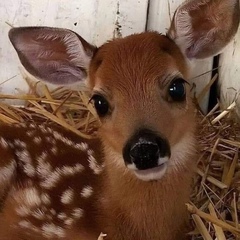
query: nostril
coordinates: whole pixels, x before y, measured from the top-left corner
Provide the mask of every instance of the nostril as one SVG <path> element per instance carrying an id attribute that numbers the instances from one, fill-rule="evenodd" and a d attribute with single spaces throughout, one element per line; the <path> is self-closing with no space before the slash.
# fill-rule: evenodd
<path id="1" fill-rule="evenodd" d="M 138 161 L 141 160 L 155 160 L 159 158 L 160 154 L 159 148 L 157 144 L 151 143 L 142 143 L 140 144 L 136 144 L 132 147 L 130 151 L 130 155 L 134 163 L 136 159 Z"/>
<path id="2" fill-rule="evenodd" d="M 162 164 L 162 158 L 166 158 L 170 157 L 171 152 L 170 151 L 170 145 L 166 139 L 151 131 L 146 129 L 143 129 L 138 131 L 130 138 L 126 144 L 123 149 L 123 156 L 125 164 L 138 169 L 139 170 L 144 170 L 153 168 L 157 167 Z"/>

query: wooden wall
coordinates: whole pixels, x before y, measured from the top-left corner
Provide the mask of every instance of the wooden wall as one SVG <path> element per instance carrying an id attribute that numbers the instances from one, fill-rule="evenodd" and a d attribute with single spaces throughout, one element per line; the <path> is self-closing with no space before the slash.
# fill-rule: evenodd
<path id="1" fill-rule="evenodd" d="M 10 43 L 7 36 L 10 26 L 40 26 L 42 25 L 69 28 L 77 32 L 90 42 L 99 46 L 105 41 L 114 37 L 119 37 L 146 30 L 156 30 L 160 32 L 165 33 L 169 25 L 174 12 L 177 7 L 184 0 L 70 0 L 0 0 L 0 92 L 4 93 L 15 94 L 27 90 L 27 86 L 22 79 L 19 69 L 19 63 L 17 56 Z M 221 96 L 225 96 L 227 100 L 226 105 L 232 101 L 232 90 L 228 90 L 233 88 L 239 91 L 240 87 L 239 73 L 240 37 L 240 32 L 234 41 L 223 53 L 220 60 L 222 67 L 220 72 Z M 192 72 L 191 76 L 196 84 L 198 94 L 211 78 L 211 72 L 200 77 L 194 78 L 212 69 L 213 58 L 204 60 L 192 62 Z M 206 95 L 202 102 L 202 107 L 206 112 L 208 99 L 208 95 Z"/>
<path id="2" fill-rule="evenodd" d="M 236 101 L 237 105 L 237 112 L 240 117 L 240 27 L 235 38 L 223 52 L 220 57 L 219 70 L 219 87 L 221 99 L 224 108 L 228 107 L 233 101 Z"/>

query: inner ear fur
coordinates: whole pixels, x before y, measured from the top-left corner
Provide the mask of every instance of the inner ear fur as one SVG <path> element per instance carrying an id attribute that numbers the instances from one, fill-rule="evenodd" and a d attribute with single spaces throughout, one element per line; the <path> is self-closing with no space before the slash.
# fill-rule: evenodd
<path id="1" fill-rule="evenodd" d="M 206 58 L 217 54 L 230 42 L 236 33 L 239 25 L 240 12 L 239 9 L 239 0 L 188 0 L 181 5 L 179 7 L 176 11 L 167 35 L 177 43 L 185 55 L 189 58 Z"/>
<path id="2" fill-rule="evenodd" d="M 25 69 L 38 79 L 54 84 L 65 85 L 80 82 L 86 78 L 88 68 L 96 47 L 90 44 L 77 34 L 67 29 L 43 27 L 23 27 L 19 28 L 14 28 L 10 30 L 9 37 L 18 55 L 21 62 Z"/>

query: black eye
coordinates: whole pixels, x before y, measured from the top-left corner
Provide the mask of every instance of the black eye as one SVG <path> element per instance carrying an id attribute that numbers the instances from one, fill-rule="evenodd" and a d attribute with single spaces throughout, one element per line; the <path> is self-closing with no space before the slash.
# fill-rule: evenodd
<path id="1" fill-rule="evenodd" d="M 97 112 L 100 117 L 104 117 L 109 111 L 109 105 L 107 101 L 103 96 L 99 95 L 98 96 L 97 94 L 92 96 L 91 100 L 93 100 L 94 104 L 94 106 Z"/>
<path id="2" fill-rule="evenodd" d="M 181 78 L 179 78 L 175 80 L 170 84 L 169 88 L 168 92 L 169 90 L 169 95 L 170 95 L 173 101 L 184 101 L 186 97 L 185 80 Z"/>

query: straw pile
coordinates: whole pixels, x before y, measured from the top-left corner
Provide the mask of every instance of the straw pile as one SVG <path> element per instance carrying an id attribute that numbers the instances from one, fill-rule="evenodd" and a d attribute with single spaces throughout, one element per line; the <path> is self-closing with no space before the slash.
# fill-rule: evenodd
<path id="1" fill-rule="evenodd" d="M 191 204 L 187 204 L 188 209 L 192 214 L 192 218 L 196 228 L 191 234 L 194 240 L 199 239 L 203 239 L 212 240 L 216 239 L 221 240 L 240 239 L 240 226 L 239 222 L 240 198 L 240 158 L 239 154 L 240 142 L 240 124 L 234 112 L 235 102 L 224 111 L 219 111 L 219 104 L 206 116 L 200 116 L 199 140 L 201 146 L 200 155 L 198 160 L 197 177 L 195 178 Z"/>
<path id="2" fill-rule="evenodd" d="M 24 95 L 12 95 L 0 94 L 0 121 L 8 124 L 26 122 L 48 123 L 57 124 L 73 132 L 82 137 L 88 139 L 96 137 L 96 130 L 99 126 L 100 122 L 94 108 L 90 102 L 89 104 L 89 96 L 87 92 L 70 90 L 63 87 L 58 87 L 51 91 L 50 91 L 48 87 L 42 83 L 34 81 L 27 75 L 23 74 L 24 78 L 28 84 L 29 88 L 29 92 Z M 24 107 L 16 107 L 5 103 L 1 100 L 23 100 L 25 103 Z"/>
<path id="3" fill-rule="evenodd" d="M 240 141 L 240 125 L 235 117 L 234 112 L 235 102 L 225 111 L 221 111 L 218 104 L 206 117 L 199 113 L 199 120 L 201 128 L 199 128 L 200 156 L 198 162 L 197 174 L 194 180 L 193 190 L 191 198 L 191 202 L 186 205 L 191 215 L 191 219 L 193 231 L 189 233 L 191 240 L 198 240 L 202 239 L 211 240 L 223 240 L 240 239 L 240 226 L 239 221 L 240 199 L 240 159 L 239 155 Z M 28 77 L 24 77 L 30 86 L 30 91 L 28 94 L 15 96 L 0 94 L 0 99 L 18 99 L 26 101 L 26 105 L 21 108 L 8 105 L 0 102 L 0 122 L 10 123 L 16 123 L 30 121 L 41 122 L 49 122 L 60 125 L 74 132 L 82 137 L 91 138 L 96 136 L 96 130 L 99 125 L 99 121 L 93 107 L 88 101 L 88 94 L 84 92 L 68 90 L 64 88 L 58 88 L 51 91 L 46 86 L 41 83 L 32 83 Z M 103 238 L 102 234 L 99 239 Z"/>

